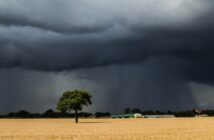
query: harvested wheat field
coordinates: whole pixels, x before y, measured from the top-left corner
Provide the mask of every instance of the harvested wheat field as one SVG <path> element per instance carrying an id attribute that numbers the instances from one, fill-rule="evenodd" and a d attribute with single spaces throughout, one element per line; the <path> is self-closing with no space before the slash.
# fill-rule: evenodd
<path id="1" fill-rule="evenodd" d="M 214 118 L 173 118 L 169 119 L 80 119 L 80 124 L 75 124 L 73 119 L 68 119 L 6 119 L 0 119 L 0 139 L 3 140 L 56 140 L 60 139 L 67 140 L 158 140 L 210 140 L 214 139 Z"/>

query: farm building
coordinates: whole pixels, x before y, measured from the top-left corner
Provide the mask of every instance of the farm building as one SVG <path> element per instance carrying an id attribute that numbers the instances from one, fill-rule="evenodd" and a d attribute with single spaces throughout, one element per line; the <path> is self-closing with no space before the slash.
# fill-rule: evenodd
<path id="1" fill-rule="evenodd" d="M 143 115 L 139 113 L 134 113 L 136 114 L 124 114 L 112 115 L 111 118 L 143 118 Z"/>
<path id="2" fill-rule="evenodd" d="M 139 113 L 135 113 L 134 116 L 134 118 L 144 118 L 144 116 L 143 115 Z"/>

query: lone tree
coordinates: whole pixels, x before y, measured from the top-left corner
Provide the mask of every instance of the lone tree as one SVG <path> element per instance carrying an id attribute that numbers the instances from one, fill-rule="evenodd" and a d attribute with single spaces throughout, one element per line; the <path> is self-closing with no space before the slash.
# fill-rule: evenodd
<path id="1" fill-rule="evenodd" d="M 91 97 L 92 97 L 87 91 L 79 90 L 75 89 L 77 90 L 72 91 L 68 91 L 64 92 L 57 105 L 57 110 L 62 112 L 63 113 L 70 112 L 68 111 L 74 110 L 75 112 L 75 120 L 77 124 L 78 122 L 78 110 L 82 110 L 82 107 L 85 106 L 91 105 L 92 101 L 91 103 Z"/>

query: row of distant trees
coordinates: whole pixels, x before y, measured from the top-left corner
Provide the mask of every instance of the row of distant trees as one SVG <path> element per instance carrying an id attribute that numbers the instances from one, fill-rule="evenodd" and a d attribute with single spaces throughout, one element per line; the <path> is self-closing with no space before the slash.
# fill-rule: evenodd
<path id="1" fill-rule="evenodd" d="M 17 112 L 12 112 L 8 114 L 4 115 L 0 115 L 0 118 L 73 118 L 75 117 L 75 113 L 67 113 L 55 112 L 54 110 L 50 109 L 42 113 L 32 113 L 25 110 L 21 110 Z M 137 108 L 131 109 L 130 108 L 126 108 L 123 113 L 125 114 L 136 113 L 140 113 L 144 115 L 167 115 L 165 114 L 174 115 L 177 117 L 193 117 L 195 116 L 195 112 L 191 110 L 187 111 L 174 112 L 169 110 L 167 111 L 158 111 L 160 110 L 154 111 L 153 110 L 141 111 L 141 110 Z M 78 115 L 79 117 L 84 118 L 90 118 L 94 117 L 97 118 L 101 118 L 105 117 L 107 118 L 111 116 L 111 113 L 107 112 L 99 112 L 93 113 L 83 112 L 79 112 Z M 203 110 L 202 109 L 201 114 L 206 114 L 209 116 L 214 116 L 214 110 Z"/>
<path id="2" fill-rule="evenodd" d="M 170 114 L 174 114 L 177 112 L 173 112 L 169 110 L 167 111 L 162 111 L 156 110 L 158 111 L 148 110 L 142 111 L 138 108 L 132 108 L 134 109 L 129 108 L 125 108 L 124 112 L 125 114 L 136 113 L 140 113 L 144 115 L 161 115 Z"/>
<path id="3" fill-rule="evenodd" d="M 43 113 L 32 113 L 25 110 L 21 110 L 17 112 L 12 112 L 8 114 L 4 115 L 0 115 L 0 118 L 73 118 L 75 117 L 75 113 L 67 113 L 55 112 L 54 110 L 50 109 L 48 110 Z M 78 116 L 83 118 L 96 117 L 96 118 L 103 117 L 109 117 L 112 115 L 108 112 L 97 112 L 93 114 L 92 113 L 84 112 L 80 112 L 79 111 Z"/>
<path id="4" fill-rule="evenodd" d="M 169 110 L 167 111 L 163 111 L 155 110 L 157 111 L 150 110 L 146 110 L 142 111 L 138 108 L 132 108 L 134 109 L 129 108 L 125 108 L 124 113 L 125 114 L 136 113 L 140 113 L 144 115 L 158 115 L 173 114 L 173 115 L 180 112 L 173 112 Z"/>
<path id="5" fill-rule="evenodd" d="M 175 115 L 177 117 L 194 117 L 196 114 L 197 113 L 193 110 L 179 111 L 175 112 L 177 111 L 169 111 L 171 110 L 165 111 L 161 111 L 157 110 L 157 111 L 150 110 L 142 111 L 138 108 L 132 108 L 134 109 L 128 108 L 127 107 L 124 111 L 125 114 L 136 113 L 140 113 L 144 115 Z M 200 114 L 207 114 L 209 116 L 214 116 L 214 110 L 210 110 L 209 109 L 205 110 L 202 110 Z"/>

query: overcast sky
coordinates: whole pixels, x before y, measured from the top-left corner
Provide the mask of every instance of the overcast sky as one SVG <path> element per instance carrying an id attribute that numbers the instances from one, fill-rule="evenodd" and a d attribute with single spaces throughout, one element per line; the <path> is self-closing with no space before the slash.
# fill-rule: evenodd
<path id="1" fill-rule="evenodd" d="M 93 112 L 102 111 L 121 112 L 127 107 L 135 107 L 145 110 L 151 109 L 160 110 L 183 110 L 195 108 L 195 107 L 203 109 L 209 108 L 214 109 L 214 16 L 214 0 L 109 0 L 38 0 L 34 1 L 24 0 L 0 0 L 0 111 L 2 113 L 24 109 L 34 112 L 42 112 L 50 108 L 55 109 L 57 101 L 61 95 L 65 90 L 72 90 L 77 88 L 89 90 L 93 97 L 93 105 L 86 110 Z"/>

